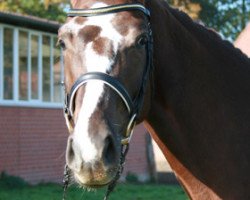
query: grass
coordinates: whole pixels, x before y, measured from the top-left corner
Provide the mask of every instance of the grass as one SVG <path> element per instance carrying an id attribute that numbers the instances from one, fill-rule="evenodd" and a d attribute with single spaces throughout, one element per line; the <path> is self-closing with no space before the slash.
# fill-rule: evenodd
<path id="1" fill-rule="evenodd" d="M 188 199 L 181 187 L 173 185 L 172 186 L 168 185 L 146 184 L 118 184 L 115 190 L 111 195 L 109 199 L 112 200 L 169 200 L 186 200 Z M 9 184 L 14 180 L 10 181 L 3 181 L 0 177 L 0 200 L 61 200 L 63 191 L 62 186 L 55 184 L 40 184 L 35 186 L 31 186 L 22 182 L 18 178 L 19 184 Z M 94 191 L 89 192 L 85 190 L 78 188 L 72 185 L 68 190 L 66 200 L 86 200 L 84 199 L 93 200 L 102 200 L 106 190 L 105 189 L 101 189 Z"/>

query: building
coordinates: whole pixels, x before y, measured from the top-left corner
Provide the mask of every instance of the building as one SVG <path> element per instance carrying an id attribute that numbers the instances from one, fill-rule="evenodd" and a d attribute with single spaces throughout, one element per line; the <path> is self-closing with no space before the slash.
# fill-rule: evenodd
<path id="1" fill-rule="evenodd" d="M 244 52 L 249 58 L 250 56 L 250 23 L 248 23 L 248 24 L 245 28 L 240 34 L 236 40 L 234 44 L 237 48 L 241 49 L 243 53 Z"/>
<path id="2" fill-rule="evenodd" d="M 67 138 L 68 134 L 63 115 L 63 100 L 64 96 L 61 84 L 63 77 L 63 65 L 59 62 L 61 53 L 59 48 L 56 47 L 57 39 L 57 31 L 60 26 L 58 23 L 34 17 L 21 15 L 10 13 L 0 12 L 0 173 L 4 171 L 9 174 L 19 176 L 32 183 L 45 182 L 61 182 L 63 174 L 63 170 L 65 162 L 65 151 Z M 128 173 L 136 174 L 141 181 L 148 180 L 150 176 L 147 150 L 146 133 L 142 126 L 137 126 L 128 155 L 124 173 L 124 178 Z"/>
<path id="3" fill-rule="evenodd" d="M 60 50 L 56 46 L 57 38 L 56 34 L 60 24 L 33 17 L 1 12 L 0 15 L 0 172 L 5 171 L 10 174 L 19 176 L 32 183 L 36 183 L 40 181 L 60 181 L 62 174 L 64 162 L 64 152 L 67 134 L 62 112 L 62 106 L 63 92 L 60 83 L 63 77 L 63 66 L 59 64 L 54 66 L 54 62 L 60 57 Z"/>

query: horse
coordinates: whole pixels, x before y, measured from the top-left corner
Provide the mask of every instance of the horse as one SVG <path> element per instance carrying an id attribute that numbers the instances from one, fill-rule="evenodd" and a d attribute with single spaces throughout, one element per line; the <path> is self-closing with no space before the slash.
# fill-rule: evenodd
<path id="1" fill-rule="evenodd" d="M 145 126 L 164 154 L 179 181 L 191 199 L 225 199 L 229 200 L 242 199 L 250 199 L 250 59 L 230 43 L 224 40 L 215 32 L 193 21 L 184 13 L 171 7 L 164 0 L 89 0 L 81 1 L 71 0 L 73 9 L 69 11 L 66 23 L 58 31 L 58 42 L 63 50 L 63 56 L 65 80 L 65 117 L 70 133 L 68 140 L 66 154 L 66 162 L 72 176 L 79 185 L 90 188 L 97 188 L 109 185 L 113 185 L 121 173 L 133 128 L 136 123 L 144 122 Z"/>

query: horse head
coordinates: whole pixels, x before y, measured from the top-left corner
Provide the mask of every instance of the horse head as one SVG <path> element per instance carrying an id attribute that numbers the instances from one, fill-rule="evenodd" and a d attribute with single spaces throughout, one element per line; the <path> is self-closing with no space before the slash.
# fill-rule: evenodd
<path id="1" fill-rule="evenodd" d="M 66 23 L 60 28 L 58 36 L 58 42 L 63 50 L 63 56 L 65 80 L 65 116 L 70 134 L 68 140 L 66 155 L 66 161 L 68 166 L 72 172 L 75 179 L 80 185 L 93 188 L 108 185 L 114 178 L 118 172 L 121 164 L 120 160 L 123 147 L 128 145 L 132 129 L 135 123 L 142 120 L 149 107 L 144 103 L 149 101 L 150 88 L 147 83 L 150 65 L 151 51 L 151 31 L 149 25 L 149 13 L 142 4 L 122 2 L 120 1 L 116 4 L 110 5 L 109 1 L 93 1 L 85 1 L 71 2 L 74 8 L 69 11 Z"/>

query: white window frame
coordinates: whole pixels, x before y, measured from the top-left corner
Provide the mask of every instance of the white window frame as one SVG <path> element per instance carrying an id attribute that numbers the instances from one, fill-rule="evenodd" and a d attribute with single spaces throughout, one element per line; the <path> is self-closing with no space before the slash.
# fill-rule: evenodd
<path id="1" fill-rule="evenodd" d="M 62 108 L 63 104 L 63 87 L 60 93 L 61 102 L 54 102 L 54 73 L 53 75 L 54 67 L 54 54 L 53 56 L 54 41 L 57 36 L 55 34 L 24 28 L 14 26 L 6 24 L 0 23 L 0 106 L 16 106 L 27 107 L 50 108 Z M 10 100 L 4 99 L 3 92 L 4 89 L 3 84 L 3 80 L 4 76 L 3 71 L 3 47 L 4 49 L 3 32 L 4 28 L 11 28 L 13 31 L 13 75 L 13 99 Z M 19 100 L 19 31 L 23 31 L 27 32 L 28 36 L 28 55 L 27 53 L 28 58 L 27 63 L 28 61 L 27 72 L 27 93 L 28 97 L 27 100 Z M 50 88 L 50 102 L 43 102 L 43 81 L 42 48 L 42 42 L 43 36 L 50 36 Z M 32 99 L 31 96 L 31 38 L 32 34 L 38 36 L 38 99 Z M 60 67 L 61 65 L 61 81 L 63 81 L 63 65 L 61 60 Z"/>
<path id="2" fill-rule="evenodd" d="M 4 27 L 0 26 L 0 80 L 2 80 L 2 83 L 0 83 L 0 100 L 3 99 L 3 28 Z"/>

